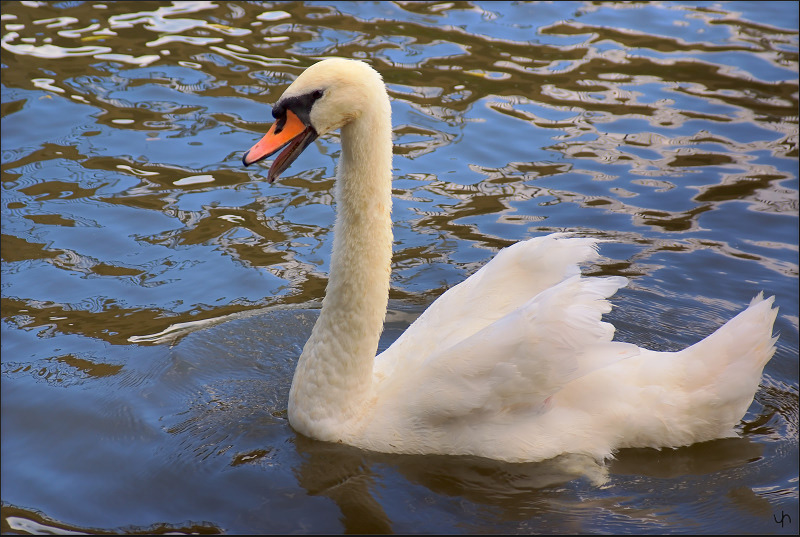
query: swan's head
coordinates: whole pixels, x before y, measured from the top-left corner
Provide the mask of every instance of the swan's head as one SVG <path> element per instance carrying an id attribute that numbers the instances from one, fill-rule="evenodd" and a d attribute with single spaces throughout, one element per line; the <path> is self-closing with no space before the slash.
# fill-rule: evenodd
<path id="1" fill-rule="evenodd" d="M 367 64 L 354 60 L 331 58 L 317 63 L 306 69 L 287 89 L 273 107 L 272 114 L 276 121 L 264 137 L 244 154 L 242 161 L 245 166 L 259 161 L 286 147 L 273 162 L 268 173 L 268 182 L 273 182 L 299 155 L 307 146 L 319 136 L 342 127 L 361 116 L 375 102 L 376 92 L 381 92 L 385 101 L 385 87 L 379 74 Z"/>

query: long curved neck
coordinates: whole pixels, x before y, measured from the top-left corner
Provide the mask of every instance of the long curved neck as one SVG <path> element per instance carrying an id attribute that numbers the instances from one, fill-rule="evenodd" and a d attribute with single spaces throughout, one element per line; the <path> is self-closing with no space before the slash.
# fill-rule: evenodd
<path id="1" fill-rule="evenodd" d="M 360 116 L 341 129 L 341 155 L 337 171 L 335 194 L 337 209 L 329 280 L 320 316 L 298 362 L 290 392 L 289 417 L 292 426 L 303 433 L 317 438 L 336 441 L 344 423 L 360 413 L 371 394 L 374 359 L 387 308 L 392 250 L 391 198 L 392 149 L 390 105 L 385 91 L 383 87 L 373 103 Z"/>

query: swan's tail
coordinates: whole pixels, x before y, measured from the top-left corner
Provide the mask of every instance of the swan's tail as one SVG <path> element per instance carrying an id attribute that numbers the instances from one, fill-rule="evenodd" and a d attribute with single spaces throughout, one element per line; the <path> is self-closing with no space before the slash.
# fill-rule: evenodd
<path id="1" fill-rule="evenodd" d="M 692 402 L 698 415 L 706 414 L 710 431 L 717 428 L 719 437 L 724 430 L 731 431 L 744 415 L 750 405 L 757 390 L 764 367 L 774 354 L 777 338 L 771 335 L 778 310 L 773 305 L 774 297 L 764 298 L 760 292 L 751 302 L 749 307 L 702 341 L 677 353 L 682 358 L 685 369 L 686 390 L 693 392 Z"/>
<path id="2" fill-rule="evenodd" d="M 694 355 L 719 372 L 733 368 L 743 372 L 747 370 L 759 378 L 764 367 L 774 354 L 777 337 L 772 337 L 772 329 L 778 310 L 773 307 L 774 297 L 764 298 L 760 292 L 751 302 L 747 308 L 706 338 L 682 352 Z"/>

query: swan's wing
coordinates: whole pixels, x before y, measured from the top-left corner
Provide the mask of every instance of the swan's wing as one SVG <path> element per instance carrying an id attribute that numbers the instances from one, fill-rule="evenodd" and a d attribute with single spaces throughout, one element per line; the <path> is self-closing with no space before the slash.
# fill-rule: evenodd
<path id="1" fill-rule="evenodd" d="M 440 425 L 450 420 L 480 420 L 482 415 L 488 412 L 495 416 L 516 412 L 539 412 L 545 410 L 547 399 L 567 383 L 596 369 L 637 354 L 640 350 L 635 345 L 612 341 L 614 326 L 601 321 L 601 315 L 610 311 L 610 305 L 605 299 L 626 283 L 623 277 L 589 278 L 574 276 L 535 296 L 519 308 L 458 343 L 429 355 L 419 366 L 406 369 L 403 361 L 399 362 L 391 377 L 381 383 L 380 392 L 394 402 L 392 392 L 402 390 L 406 415 L 421 427 L 421 420 Z"/>
<path id="2" fill-rule="evenodd" d="M 424 358 L 450 347 L 476 333 L 515 310 L 540 293 L 567 278 L 580 273 L 578 263 L 597 259 L 596 239 L 566 237 L 566 234 L 557 233 L 517 243 L 502 250 L 480 270 L 439 297 L 404 333 L 393 345 L 378 357 L 376 368 L 388 375 L 397 363 L 403 368 L 418 366 Z"/>

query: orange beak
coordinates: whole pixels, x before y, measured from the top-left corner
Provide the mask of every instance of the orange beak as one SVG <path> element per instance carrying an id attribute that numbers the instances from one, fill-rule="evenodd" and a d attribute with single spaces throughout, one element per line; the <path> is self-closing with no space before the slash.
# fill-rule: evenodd
<path id="1" fill-rule="evenodd" d="M 282 148 L 286 147 L 273 162 L 268 173 L 268 182 L 272 183 L 299 155 L 318 135 L 312 126 L 306 126 L 291 110 L 287 110 L 285 118 L 280 118 L 269 130 L 265 136 L 243 155 L 242 163 L 247 166 L 270 156 Z"/>

